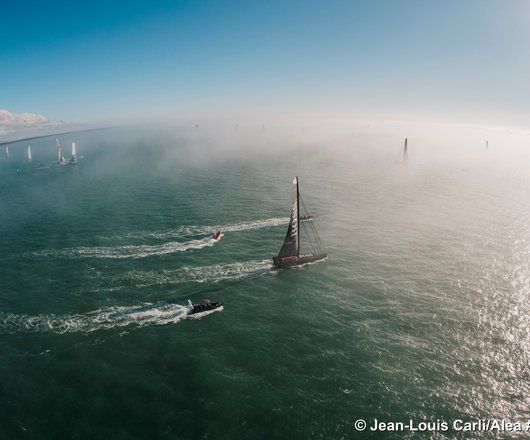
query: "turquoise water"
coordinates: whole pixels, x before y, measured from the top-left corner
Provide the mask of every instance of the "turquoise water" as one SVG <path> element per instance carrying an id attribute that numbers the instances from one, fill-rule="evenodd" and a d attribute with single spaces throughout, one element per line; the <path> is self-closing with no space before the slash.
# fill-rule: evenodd
<path id="1" fill-rule="evenodd" d="M 0 437 L 8 439 L 307 438 L 358 438 L 354 420 L 415 421 L 492 418 L 516 421 L 530 418 L 529 256 L 530 194 L 528 155 L 507 145 L 488 150 L 469 144 L 447 151 L 409 146 L 410 161 L 400 163 L 400 138 L 375 140 L 347 136 L 332 144 L 273 133 L 236 134 L 220 139 L 198 131 L 116 129 L 61 136 L 65 149 L 75 139 L 81 159 L 79 166 L 55 166 L 54 137 L 30 141 L 34 159 L 29 165 L 23 157 L 27 142 L 11 144 L 12 157 L 0 161 Z M 288 271 L 274 271 L 270 258 L 278 251 L 288 221 L 291 179 L 300 176 L 301 191 L 329 254 L 327 261 Z M 188 298 L 196 302 L 206 297 L 226 303 L 223 310 L 197 318 L 185 317 L 183 306 Z M 371 437 L 408 438 L 411 433 L 378 433 Z M 458 433 L 423 434 L 423 438 L 454 438 Z M 210 239 L 216 228 L 226 232 L 219 244 Z"/>

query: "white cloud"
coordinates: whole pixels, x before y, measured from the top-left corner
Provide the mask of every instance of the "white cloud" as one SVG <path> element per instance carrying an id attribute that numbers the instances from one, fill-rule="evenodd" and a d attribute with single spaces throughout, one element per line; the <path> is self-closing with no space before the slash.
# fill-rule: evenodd
<path id="1" fill-rule="evenodd" d="M 4 109 L 0 109 L 0 144 L 8 142 L 13 142 L 24 139 L 73 131 L 78 131 L 110 125 L 107 123 L 90 123 L 76 122 L 76 123 L 61 121 L 50 121 L 47 116 L 31 113 L 23 113 L 17 114 Z"/>
<path id="2" fill-rule="evenodd" d="M 0 109 L 0 133 L 14 131 L 19 129 L 30 128 L 35 128 L 43 125 L 49 122 L 49 118 L 43 115 L 28 113 L 24 113 L 16 114 L 4 109 Z"/>

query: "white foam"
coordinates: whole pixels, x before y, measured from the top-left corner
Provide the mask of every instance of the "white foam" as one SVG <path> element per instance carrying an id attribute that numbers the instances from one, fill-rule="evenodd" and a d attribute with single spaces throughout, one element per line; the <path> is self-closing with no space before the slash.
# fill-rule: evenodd
<path id="1" fill-rule="evenodd" d="M 189 282 L 202 283 L 213 283 L 225 280 L 234 280 L 241 279 L 260 272 L 265 272 L 273 268 L 272 263 L 270 259 L 254 260 L 244 262 L 228 263 L 205 266 L 185 266 L 180 268 L 149 271 L 131 271 L 111 278 L 111 282 L 114 290 L 119 286 L 130 287 L 132 283 L 135 287 L 143 287 L 155 285 L 172 284 L 176 284 Z M 107 277 L 104 281 L 108 281 Z"/>
<path id="2" fill-rule="evenodd" d="M 136 245 L 114 246 L 69 248 L 60 250 L 47 250 L 37 253 L 38 255 L 49 256 L 60 256 L 72 258 L 82 258 L 86 257 L 95 258 L 105 258 L 118 259 L 131 258 L 136 259 L 159 255 L 169 254 L 208 247 L 210 247 L 217 243 L 212 237 L 184 242 L 171 242 L 155 245 Z"/>
<path id="3" fill-rule="evenodd" d="M 96 246 L 92 247 L 86 246 L 54 250 L 45 250 L 34 253 L 32 255 L 75 258 L 101 258 L 120 259 L 131 258 L 135 259 L 199 249 L 212 246 L 218 242 L 212 238 L 212 231 L 217 230 L 228 232 L 244 231 L 282 225 L 288 223 L 289 218 L 273 218 L 243 222 L 227 225 L 205 226 L 182 226 L 175 230 L 156 232 L 144 232 L 125 235 L 126 237 L 146 239 L 151 238 L 161 239 L 188 238 L 199 235 L 208 235 L 204 237 L 185 241 L 174 241 L 152 245 L 147 244 L 109 246 Z"/>
<path id="4" fill-rule="evenodd" d="M 224 232 L 235 232 L 252 230 L 283 225 L 287 224 L 290 218 L 278 217 L 263 219 L 240 222 L 232 224 L 220 225 L 209 225 L 205 226 L 191 225 L 184 225 L 177 228 L 165 231 L 156 231 L 152 232 L 144 231 L 127 234 L 127 237 L 136 238 L 151 238 L 162 239 L 181 238 L 200 235 L 210 235 L 214 232 L 220 230 Z"/>
<path id="5" fill-rule="evenodd" d="M 102 308 L 86 314 L 77 314 L 61 316 L 52 314 L 31 316 L 27 315 L 6 314 L 0 313 L 0 333 L 43 333 L 50 332 L 59 334 L 76 332 L 87 333 L 99 330 L 107 330 L 120 327 L 132 326 L 139 327 L 151 325 L 163 325 L 174 324 L 184 319 L 193 317 L 195 319 L 203 317 L 213 312 L 223 310 L 221 308 L 195 315 L 187 315 L 187 308 L 181 305 L 162 303 L 154 304 L 146 303 L 139 306 L 129 306 Z"/>
<path id="6" fill-rule="evenodd" d="M 326 257 L 315 261 L 312 261 L 308 262 L 293 266 L 290 267 L 290 269 L 300 269 L 306 266 L 308 266 L 318 264 L 327 260 L 328 259 L 327 255 Z"/>

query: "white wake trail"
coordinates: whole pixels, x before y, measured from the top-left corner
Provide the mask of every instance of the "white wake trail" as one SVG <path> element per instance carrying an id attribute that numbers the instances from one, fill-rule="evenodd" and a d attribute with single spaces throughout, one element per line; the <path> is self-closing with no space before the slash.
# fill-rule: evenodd
<path id="1" fill-rule="evenodd" d="M 262 272 L 266 272 L 274 267 L 270 259 L 241 262 L 217 264 L 206 266 L 185 266 L 180 268 L 149 271 L 132 271 L 110 278 L 114 289 L 119 286 L 126 287 L 133 285 L 136 287 L 146 287 L 156 285 L 175 284 L 191 282 L 200 283 L 214 283 L 226 280 L 238 280 Z M 108 283 L 108 277 L 103 280 Z"/>
<path id="2" fill-rule="evenodd" d="M 284 225 L 289 222 L 289 218 L 279 217 L 263 219 L 249 221 L 245 221 L 232 224 L 222 224 L 201 226 L 195 225 L 184 225 L 172 230 L 148 232 L 146 231 L 127 234 L 127 237 L 140 239 L 145 238 L 165 239 L 180 238 L 201 235 L 210 235 L 215 231 L 220 230 L 224 232 L 233 232 L 246 231 L 264 228 Z"/>
<path id="3" fill-rule="evenodd" d="M 212 237 L 184 242 L 171 242 L 155 245 L 133 245 L 115 246 L 93 247 L 84 247 L 70 248 L 58 250 L 47 250 L 38 252 L 38 255 L 47 256 L 75 258 L 98 258 L 121 259 L 129 258 L 136 259 L 159 255 L 169 254 L 191 250 L 201 249 L 206 247 L 210 247 L 217 243 Z"/>
<path id="4" fill-rule="evenodd" d="M 86 314 L 58 315 L 51 314 L 43 315 L 21 315 L 0 313 L 0 333 L 14 334 L 19 333 L 45 333 L 49 332 L 58 334 L 79 332 L 80 333 L 88 333 L 100 330 L 107 330 L 115 328 L 128 326 L 139 327 L 150 325 L 161 325 L 174 324 L 191 316 L 186 315 L 187 308 L 181 305 L 162 303 L 145 303 L 139 306 L 128 306 L 103 308 Z M 197 319 L 205 315 L 193 316 Z"/>
<path id="5" fill-rule="evenodd" d="M 288 223 L 288 218 L 275 217 L 267 219 L 257 220 L 225 225 L 207 226 L 182 226 L 174 230 L 157 232 L 146 232 L 127 234 L 126 238 L 149 239 L 166 239 L 187 238 L 187 241 L 173 241 L 157 244 L 143 244 L 108 246 L 88 246 L 51 250 L 45 250 L 32 253 L 32 255 L 51 257 L 84 258 L 135 259 L 200 249 L 213 246 L 217 243 L 212 237 L 212 231 L 219 230 L 226 232 L 236 232 L 278 226 Z M 200 238 L 190 239 L 198 236 L 204 236 Z"/>

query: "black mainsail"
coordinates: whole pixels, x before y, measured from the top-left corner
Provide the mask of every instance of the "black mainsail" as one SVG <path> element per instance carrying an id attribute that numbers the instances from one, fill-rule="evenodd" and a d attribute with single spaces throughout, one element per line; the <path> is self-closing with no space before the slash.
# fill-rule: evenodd
<path id="1" fill-rule="evenodd" d="M 408 139 L 406 138 L 404 143 L 403 156 L 403 161 L 407 161 L 408 159 Z"/>
<path id="2" fill-rule="evenodd" d="M 292 200 L 290 221 L 284 241 L 279 252 L 278 257 L 290 257 L 299 255 L 299 199 L 298 178 L 293 179 L 292 194 Z"/>
<path id="3" fill-rule="evenodd" d="M 277 256 L 272 258 L 274 263 L 277 267 L 288 267 L 323 259 L 328 256 L 324 251 L 322 243 L 312 222 L 313 218 L 306 210 L 300 195 L 299 189 L 298 176 L 293 180 L 292 187 L 291 212 L 290 219 L 285 238 Z M 311 250 L 309 253 L 300 254 L 301 225 L 307 234 L 308 243 Z M 304 215 L 300 217 L 300 206 L 304 211 Z"/>

